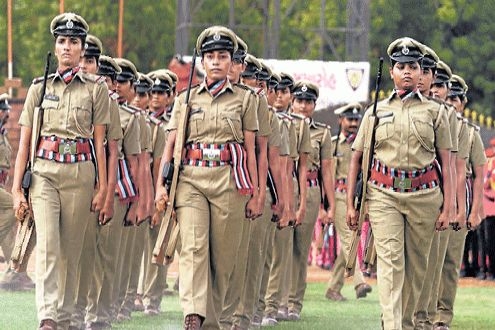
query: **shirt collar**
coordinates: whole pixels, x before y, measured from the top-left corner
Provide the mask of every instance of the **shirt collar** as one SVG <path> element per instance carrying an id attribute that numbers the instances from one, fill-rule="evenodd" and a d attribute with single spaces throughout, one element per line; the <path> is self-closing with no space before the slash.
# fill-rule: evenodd
<path id="1" fill-rule="evenodd" d="M 223 88 L 218 94 L 219 95 L 223 93 L 224 93 L 225 90 L 229 90 L 233 93 L 233 89 L 232 85 L 228 79 L 227 80 Z M 206 82 L 206 78 L 205 78 L 198 88 L 198 94 L 203 93 L 203 92 L 208 90 L 207 84 Z"/>

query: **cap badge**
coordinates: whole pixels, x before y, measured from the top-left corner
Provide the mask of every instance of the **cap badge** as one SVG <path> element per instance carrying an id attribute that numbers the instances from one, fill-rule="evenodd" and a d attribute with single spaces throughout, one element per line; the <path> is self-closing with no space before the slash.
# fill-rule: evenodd
<path id="1" fill-rule="evenodd" d="M 215 41 L 219 41 L 221 38 L 220 34 L 216 33 L 213 35 L 213 40 Z"/>
<path id="2" fill-rule="evenodd" d="M 306 85 L 304 85 L 301 87 L 301 91 L 303 92 L 306 92 L 308 89 Z"/>
<path id="3" fill-rule="evenodd" d="M 161 83 L 160 79 L 156 78 L 154 82 L 155 85 L 159 85 Z"/>
<path id="4" fill-rule="evenodd" d="M 403 46 L 401 51 L 403 55 L 408 55 L 409 53 L 409 49 L 408 47 L 404 45 L 405 46 Z"/>
<path id="5" fill-rule="evenodd" d="M 352 111 L 353 114 L 357 114 L 359 112 L 357 108 L 353 108 Z"/>
<path id="6" fill-rule="evenodd" d="M 66 24 L 66 28 L 71 29 L 74 27 L 74 24 L 70 18 L 69 18 L 66 23 L 65 26 Z"/>
<path id="7" fill-rule="evenodd" d="M 137 80 L 136 83 L 136 85 L 139 85 L 141 83 L 140 80 Z"/>

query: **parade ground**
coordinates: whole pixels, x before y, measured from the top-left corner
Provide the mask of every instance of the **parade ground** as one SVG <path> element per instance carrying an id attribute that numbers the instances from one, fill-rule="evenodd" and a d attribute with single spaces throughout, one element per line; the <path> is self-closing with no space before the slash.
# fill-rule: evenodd
<path id="1" fill-rule="evenodd" d="M 301 320 L 297 322 L 280 322 L 275 328 L 280 329 L 334 329 L 343 330 L 366 329 L 380 329 L 380 309 L 377 291 L 376 280 L 368 279 L 374 290 L 367 298 L 356 300 L 351 280 L 347 280 L 342 293 L 348 300 L 344 302 L 336 302 L 330 301 L 325 298 L 326 285 L 330 272 L 311 265 L 308 274 L 308 288 L 306 292 L 304 307 L 301 316 Z M 460 279 L 460 284 L 455 305 L 455 317 L 451 329 L 462 330 L 488 330 L 495 329 L 495 281 L 483 281 L 471 278 Z M 0 330 L 8 330 L 13 329 L 24 330 L 33 329 L 37 326 L 35 300 L 35 291 L 31 290 L 26 292 L 18 292 L 0 291 Z M 130 321 L 114 324 L 113 329 L 182 329 L 183 322 L 178 293 L 169 296 L 165 296 L 162 302 L 160 315 L 152 317 L 146 316 L 141 312 L 134 312 Z M 177 267 L 175 263 L 170 267 L 168 285 L 172 287 L 177 275 Z M 4 272 L 4 263 L 0 268 Z"/>

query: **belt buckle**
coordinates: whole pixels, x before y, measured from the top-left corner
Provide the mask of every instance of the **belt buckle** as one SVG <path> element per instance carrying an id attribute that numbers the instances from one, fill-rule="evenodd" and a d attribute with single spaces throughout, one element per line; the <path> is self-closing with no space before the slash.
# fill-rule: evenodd
<path id="1" fill-rule="evenodd" d="M 393 187 L 397 189 L 404 189 L 402 190 L 411 189 L 412 187 L 412 180 L 409 178 L 404 178 L 394 177 L 393 183 Z"/>
<path id="2" fill-rule="evenodd" d="M 221 159 L 220 155 L 220 151 L 221 150 L 217 149 L 206 148 L 202 150 L 203 158 L 205 160 L 216 161 L 220 161 Z"/>
<path id="3" fill-rule="evenodd" d="M 76 143 L 72 142 L 67 142 L 59 144 L 59 154 L 69 154 L 73 155 L 76 154 Z"/>

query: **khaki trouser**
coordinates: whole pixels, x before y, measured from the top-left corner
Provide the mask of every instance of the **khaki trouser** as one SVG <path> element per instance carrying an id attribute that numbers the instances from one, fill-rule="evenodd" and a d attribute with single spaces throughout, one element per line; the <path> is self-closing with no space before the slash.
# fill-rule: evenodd
<path id="1" fill-rule="evenodd" d="M 441 276 L 438 294 L 437 307 L 437 313 L 435 319 L 435 323 L 441 322 L 450 326 L 453 318 L 453 308 L 457 289 L 459 274 L 464 248 L 465 239 L 468 231 L 464 228 L 459 231 L 453 231 L 449 230 L 449 237 L 443 265 L 441 272 Z"/>
<path id="2" fill-rule="evenodd" d="M 308 254 L 315 225 L 318 215 L 321 198 L 320 186 L 307 187 L 307 204 L 305 217 L 301 225 L 297 227 L 293 230 L 293 245 L 292 260 L 288 304 L 289 312 L 293 312 L 300 313 L 302 309 L 302 303 L 304 296 L 306 287 L 307 267 Z"/>
<path id="3" fill-rule="evenodd" d="M 276 231 L 278 231 L 276 224 L 272 224 L 268 229 L 266 240 L 266 244 L 265 259 L 264 263 L 262 267 L 262 274 L 260 284 L 260 288 L 257 300 L 255 306 L 255 315 L 252 316 L 258 315 L 261 319 L 264 313 L 266 307 L 265 298 L 269 279 L 272 260 L 272 254 L 274 242 Z"/>
<path id="4" fill-rule="evenodd" d="M 85 326 L 84 322 L 86 315 L 86 308 L 88 304 L 88 294 L 93 282 L 93 276 L 95 265 L 95 261 L 97 238 L 97 226 L 98 219 L 96 215 L 91 218 L 86 220 L 88 223 L 84 239 L 83 248 L 80 263 L 78 267 L 77 282 L 78 286 L 74 313 L 71 319 L 71 326 L 80 329 Z M 81 221 L 85 221 L 82 218 Z"/>
<path id="5" fill-rule="evenodd" d="M 248 329 L 255 312 L 255 308 L 259 297 L 261 282 L 261 278 L 263 274 L 263 268 L 265 263 L 268 239 L 271 229 L 276 225 L 270 221 L 273 213 L 271 208 L 272 204 L 272 197 L 267 193 L 262 217 L 251 223 L 250 229 L 246 270 L 243 282 L 235 282 L 232 284 L 242 288 L 240 300 L 234 313 L 234 318 L 233 323 L 243 329 Z"/>
<path id="6" fill-rule="evenodd" d="M 14 215 L 12 195 L 6 191 L 3 187 L 0 187 L 0 243 L 6 261 L 10 260 L 11 254 L 13 247 L 14 241 L 8 237 L 12 234 L 12 228 L 15 226 L 16 220 Z"/>
<path id="7" fill-rule="evenodd" d="M 126 249 L 126 253 L 129 253 L 128 256 L 127 268 L 123 270 L 128 273 L 128 280 L 124 300 L 121 306 L 121 313 L 128 315 L 133 311 L 134 303 L 136 297 L 141 263 L 143 256 L 145 241 L 147 234 L 147 230 L 148 226 L 146 221 L 139 226 L 134 227 L 134 232 L 132 244 L 129 249 Z"/>
<path id="8" fill-rule="evenodd" d="M 436 313 L 436 303 L 438 295 L 438 280 L 434 280 L 441 272 L 443 261 L 440 264 L 439 247 L 441 233 L 435 233 L 429 253 L 427 269 L 425 274 L 425 278 L 419 299 L 416 309 L 414 321 L 414 329 L 432 329 L 433 325 L 433 319 Z M 435 303 L 431 303 L 433 299 Z M 430 309 L 432 306 L 433 310 Z"/>
<path id="9" fill-rule="evenodd" d="M 253 225 L 250 220 L 244 219 L 240 226 L 241 234 L 241 238 L 236 263 L 231 277 L 230 278 L 226 295 L 223 309 L 220 316 L 220 323 L 222 329 L 230 330 L 233 323 L 233 316 L 240 302 L 242 292 L 246 285 L 246 272 L 249 252 L 249 248 L 251 233 L 251 226 Z M 256 222 L 261 221 L 261 219 L 257 219 L 253 221 Z"/>
<path id="10" fill-rule="evenodd" d="M 164 278 L 164 273 L 167 274 L 168 265 L 157 265 L 151 263 L 153 250 L 157 239 L 160 227 L 148 228 L 148 235 L 149 235 L 145 249 L 143 261 L 143 265 L 146 270 L 144 278 L 143 303 L 146 306 L 153 308 L 159 309 L 162 300 L 163 292 L 166 286 L 166 282 Z"/>
<path id="11" fill-rule="evenodd" d="M 122 222 L 127 209 L 127 205 L 120 202 L 116 195 L 114 198 L 114 215 L 111 221 L 105 225 L 97 227 L 97 248 L 95 258 L 95 263 L 93 275 L 93 283 L 90 290 L 88 298 L 88 309 L 86 322 L 110 322 L 112 318 L 111 311 L 111 307 L 114 301 L 114 287 L 118 276 L 117 269 L 118 259 L 123 227 Z"/>
<path id="12" fill-rule="evenodd" d="M 334 225 L 341 244 L 340 251 L 335 261 L 331 272 L 331 276 L 328 282 L 327 287 L 332 290 L 340 292 L 344 284 L 345 276 L 345 269 L 351 244 L 352 244 L 352 238 L 353 232 L 348 227 L 346 221 L 346 213 L 347 209 L 346 204 L 346 194 L 341 192 L 335 192 L 335 214 Z M 354 287 L 366 282 L 359 267 L 355 267 L 353 277 L 353 281 Z M 355 265 L 358 265 L 357 261 Z"/>
<path id="13" fill-rule="evenodd" d="M 223 307 L 230 277 L 233 271 L 241 238 L 241 229 L 245 215 L 245 208 L 248 197 L 238 193 L 232 174 L 231 166 L 211 167 L 213 168 L 202 167 L 184 166 L 178 184 L 176 198 L 176 207 L 178 222 L 180 227 L 181 249 L 179 259 L 179 286 L 180 300 L 184 315 L 197 314 L 206 318 L 202 328 L 219 328 L 219 317 Z"/>
<path id="14" fill-rule="evenodd" d="M 77 287 L 76 278 L 78 265 L 82 251 L 84 234 L 87 226 L 87 219 L 91 218 L 91 204 L 95 174 L 95 168 L 91 161 L 69 164 L 37 159 L 33 168 L 33 178 L 30 190 L 33 212 L 36 223 L 37 246 L 36 251 L 36 300 L 39 320 L 52 319 L 58 322 L 60 330 L 68 328 L 74 309 L 75 298 Z"/>
<path id="15" fill-rule="evenodd" d="M 112 308 L 112 314 L 116 318 L 124 301 L 127 289 L 128 279 L 129 281 L 130 262 L 129 257 L 132 246 L 134 235 L 134 226 L 126 226 L 128 227 L 123 227 L 118 257 L 117 272 L 116 281 L 114 285 L 114 302 Z"/>
<path id="16" fill-rule="evenodd" d="M 384 329 L 403 329 L 402 321 L 404 317 L 412 320 L 413 315 L 403 315 L 403 303 L 411 300 L 415 309 L 422 285 L 427 264 L 427 257 L 433 239 L 435 223 L 438 216 L 442 202 L 442 194 L 439 188 L 435 188 L 411 193 L 400 193 L 382 190 L 369 184 L 367 197 L 368 201 L 370 221 L 374 235 L 377 254 L 377 268 L 378 288 L 382 313 L 382 320 Z"/>

